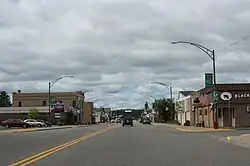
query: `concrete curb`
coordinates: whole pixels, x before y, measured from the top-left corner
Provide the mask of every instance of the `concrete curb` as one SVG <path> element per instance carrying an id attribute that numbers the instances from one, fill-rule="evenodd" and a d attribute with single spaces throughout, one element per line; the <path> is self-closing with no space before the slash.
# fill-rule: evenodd
<path id="1" fill-rule="evenodd" d="M 61 127 L 47 128 L 43 128 L 29 129 L 24 129 L 12 130 L 0 131 L 0 133 L 13 133 L 28 132 L 36 132 L 40 131 L 53 130 L 58 130 L 62 129 L 73 128 L 73 126 L 64 126 L 66 127 Z"/>
<path id="2" fill-rule="evenodd" d="M 185 132 L 215 132 L 228 131 L 232 131 L 232 129 L 211 129 L 197 130 L 193 130 L 180 128 L 176 127 L 177 130 Z"/>

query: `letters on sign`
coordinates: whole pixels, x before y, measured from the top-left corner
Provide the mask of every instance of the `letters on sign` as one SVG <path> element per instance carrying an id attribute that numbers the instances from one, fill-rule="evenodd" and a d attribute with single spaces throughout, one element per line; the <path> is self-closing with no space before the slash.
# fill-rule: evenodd
<path id="1" fill-rule="evenodd" d="M 235 94 L 234 97 L 237 98 L 250 98 L 250 93 L 243 93 L 239 94 Z"/>

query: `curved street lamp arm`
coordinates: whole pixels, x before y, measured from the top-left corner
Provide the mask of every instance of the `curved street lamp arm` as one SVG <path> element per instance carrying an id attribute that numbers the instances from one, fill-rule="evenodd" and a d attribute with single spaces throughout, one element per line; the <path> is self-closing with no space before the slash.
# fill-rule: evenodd
<path id="1" fill-rule="evenodd" d="M 50 82 L 50 87 L 52 87 L 55 83 L 63 78 L 64 77 L 59 77 L 54 80 Z"/>
<path id="2" fill-rule="evenodd" d="M 73 78 L 73 76 L 62 76 L 60 77 L 59 77 L 54 80 L 50 82 L 49 81 L 50 87 L 51 87 L 58 81 L 64 78 L 70 77 L 68 78 Z"/>
<path id="3" fill-rule="evenodd" d="M 189 44 L 197 48 L 198 48 L 204 52 L 212 59 L 213 59 L 213 56 L 210 55 L 213 54 L 214 51 L 209 49 L 206 47 L 202 46 L 202 45 L 187 41 L 177 41 L 175 42 L 171 42 L 171 44 L 180 44 L 178 43 L 183 44 Z"/>
<path id="4" fill-rule="evenodd" d="M 157 84 L 167 87 L 170 91 L 172 88 L 172 87 L 160 82 L 151 82 L 151 84 Z"/>

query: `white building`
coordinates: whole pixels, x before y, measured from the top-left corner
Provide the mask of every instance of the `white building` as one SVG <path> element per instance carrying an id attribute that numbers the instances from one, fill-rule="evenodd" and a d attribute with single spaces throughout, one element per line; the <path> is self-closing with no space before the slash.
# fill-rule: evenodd
<path id="1" fill-rule="evenodd" d="M 188 119 L 193 125 L 193 118 L 192 103 L 192 99 L 191 94 L 195 91 L 179 91 L 178 93 L 178 97 L 176 102 L 176 106 L 175 106 L 177 113 L 177 119 L 181 125 L 185 125 L 184 124 Z"/>

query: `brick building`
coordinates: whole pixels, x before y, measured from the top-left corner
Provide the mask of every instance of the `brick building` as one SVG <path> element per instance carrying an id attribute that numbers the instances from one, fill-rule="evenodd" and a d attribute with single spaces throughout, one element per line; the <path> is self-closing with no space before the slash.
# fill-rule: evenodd
<path id="1" fill-rule="evenodd" d="M 49 96 L 48 92 L 38 93 L 24 93 L 20 91 L 22 90 L 18 90 L 18 92 L 13 92 L 12 97 L 13 103 L 13 107 L 39 107 L 37 106 L 43 107 L 48 106 L 49 102 Z M 82 108 L 84 100 L 84 93 L 81 91 L 77 91 L 75 92 L 51 92 L 51 98 L 53 98 L 54 102 L 55 103 L 59 102 L 60 103 L 64 103 L 64 106 L 66 111 L 73 107 L 80 107 Z"/>
<path id="2" fill-rule="evenodd" d="M 213 127 L 213 122 L 218 116 L 219 127 L 243 127 L 250 126 L 250 83 L 241 83 L 237 84 L 216 84 L 216 88 L 218 96 L 217 112 L 213 112 L 211 109 L 212 97 L 212 88 L 205 88 L 198 91 L 192 94 L 192 99 L 199 98 L 200 103 L 194 105 L 195 107 L 194 111 L 195 119 L 195 123 L 200 123 L 205 122 L 205 127 Z"/>

